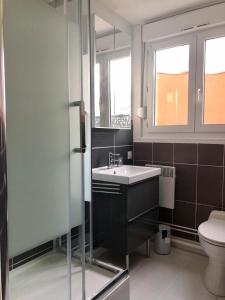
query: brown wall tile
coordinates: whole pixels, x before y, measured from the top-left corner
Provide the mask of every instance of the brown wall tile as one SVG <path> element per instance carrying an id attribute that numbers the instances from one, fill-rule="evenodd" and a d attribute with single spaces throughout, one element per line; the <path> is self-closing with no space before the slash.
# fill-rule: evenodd
<path id="1" fill-rule="evenodd" d="M 191 203 L 176 201 L 175 204 L 174 217 L 173 222 L 174 224 L 182 226 L 191 228 L 195 228 L 195 204 Z"/>
<path id="2" fill-rule="evenodd" d="M 174 146 L 174 162 L 177 163 L 197 164 L 197 144 L 185 144 L 175 143 Z"/>
<path id="3" fill-rule="evenodd" d="M 176 169 L 176 184 L 175 195 L 176 200 L 179 200 L 191 202 L 196 202 L 196 184 L 197 166 L 192 165 L 178 164 L 180 165 L 175 165 Z"/>
<path id="4" fill-rule="evenodd" d="M 201 165 L 205 165 L 222 166 L 223 164 L 224 149 L 224 145 L 214 144 L 199 144 L 198 147 L 198 164 Z"/>
<path id="5" fill-rule="evenodd" d="M 197 200 L 198 204 L 205 204 L 218 207 L 222 207 L 222 191 L 223 173 L 223 169 L 222 167 L 200 166 L 198 168 L 197 189 Z"/>
<path id="6" fill-rule="evenodd" d="M 173 163 L 173 144 L 171 143 L 153 143 L 153 162 L 166 162 Z"/>
<path id="7" fill-rule="evenodd" d="M 215 207 L 202 205 L 197 205 L 197 209 L 196 224 L 197 229 L 199 225 L 204 222 L 207 221 L 211 212 L 211 211 L 216 209 Z"/>
<path id="8" fill-rule="evenodd" d="M 134 143 L 134 160 L 140 160 L 145 161 L 152 162 L 152 143 Z"/>
<path id="9" fill-rule="evenodd" d="M 168 223 L 173 222 L 178 225 L 186 227 L 193 228 L 208 219 L 211 210 L 216 209 L 222 209 L 225 205 L 225 185 L 223 181 L 225 177 L 225 170 L 223 166 L 225 157 L 224 150 L 224 145 L 199 144 L 167 143 L 135 143 L 136 147 L 135 164 L 143 165 L 147 162 L 151 163 L 152 156 L 153 158 L 153 164 L 171 165 L 175 165 L 176 169 L 176 206 L 174 211 L 163 208 L 159 210 L 160 221 Z M 174 235 L 194 240 L 198 237 L 188 233 L 182 233 L 175 230 Z M 222 190 L 224 187 L 223 198 L 222 200 Z"/>

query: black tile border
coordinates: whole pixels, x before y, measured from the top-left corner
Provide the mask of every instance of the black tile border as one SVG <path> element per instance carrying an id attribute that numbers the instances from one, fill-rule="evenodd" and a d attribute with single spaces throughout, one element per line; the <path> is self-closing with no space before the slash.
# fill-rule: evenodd
<path id="1" fill-rule="evenodd" d="M 9 269 L 10 271 L 15 269 L 25 264 L 30 261 L 34 260 L 34 259 L 39 257 L 53 250 L 53 241 L 49 241 L 39 246 L 29 250 L 21 254 L 9 259 Z"/>

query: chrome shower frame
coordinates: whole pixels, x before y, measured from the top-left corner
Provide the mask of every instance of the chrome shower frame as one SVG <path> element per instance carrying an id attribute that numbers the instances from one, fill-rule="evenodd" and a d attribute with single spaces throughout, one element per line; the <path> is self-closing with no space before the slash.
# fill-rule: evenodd
<path id="1" fill-rule="evenodd" d="M 8 300 L 8 281 L 9 271 L 8 246 L 7 223 L 7 189 L 6 156 L 6 121 L 5 98 L 5 87 L 4 64 L 4 56 L 3 33 L 3 0 L 0 0 L 0 270 L 1 274 L 0 279 L 0 300 Z"/>

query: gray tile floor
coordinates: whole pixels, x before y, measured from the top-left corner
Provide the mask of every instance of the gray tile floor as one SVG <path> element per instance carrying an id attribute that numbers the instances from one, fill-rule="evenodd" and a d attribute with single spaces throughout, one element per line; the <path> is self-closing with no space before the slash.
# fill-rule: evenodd
<path id="1" fill-rule="evenodd" d="M 131 256 L 131 268 L 130 273 L 131 277 L 130 284 L 130 288 L 131 300 L 220 300 L 225 299 L 225 297 L 216 297 L 208 292 L 204 287 L 202 279 L 206 265 L 207 267 L 207 258 L 200 255 L 173 248 L 171 254 L 166 256 L 158 255 L 152 252 L 151 257 L 147 258 L 140 254 L 136 253 Z"/>
<path id="2" fill-rule="evenodd" d="M 64 254 L 52 251 L 46 254 L 10 272 L 9 280 L 10 290 L 10 300 L 57 300 L 68 299 L 68 288 L 69 290 L 68 281 L 69 283 L 68 272 L 67 259 Z M 87 265 L 86 266 L 86 291 L 87 299 L 90 299 L 112 279 L 115 274 L 96 266 Z M 71 279 L 71 285 L 72 299 L 80 300 L 82 299 L 81 290 L 82 292 L 81 285 L 82 275 L 80 262 L 76 259 L 72 258 L 71 272 L 72 270 Z"/>

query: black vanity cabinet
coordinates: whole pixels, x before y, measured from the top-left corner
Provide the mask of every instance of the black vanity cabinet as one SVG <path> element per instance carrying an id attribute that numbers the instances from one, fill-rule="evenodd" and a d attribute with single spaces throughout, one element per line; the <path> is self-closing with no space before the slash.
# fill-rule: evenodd
<path id="1" fill-rule="evenodd" d="M 93 224 L 94 242 L 95 246 L 101 246 L 122 255 L 128 255 L 146 241 L 148 241 L 156 228 L 156 222 L 158 219 L 158 205 L 159 181 L 158 177 L 154 177 L 131 185 L 126 185 L 100 181 L 93 181 Z"/>

